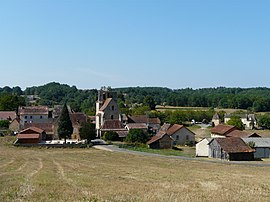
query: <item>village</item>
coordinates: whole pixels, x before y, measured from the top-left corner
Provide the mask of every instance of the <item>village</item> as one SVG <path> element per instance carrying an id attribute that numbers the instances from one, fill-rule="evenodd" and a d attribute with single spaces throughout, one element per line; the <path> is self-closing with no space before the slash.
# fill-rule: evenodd
<path id="1" fill-rule="evenodd" d="M 270 138 L 264 137 L 255 132 L 257 130 L 252 130 L 257 124 L 257 120 L 254 114 L 243 114 L 239 116 L 247 131 L 239 130 L 237 127 L 225 124 L 230 120 L 231 114 L 225 114 L 223 124 L 218 114 L 214 115 L 211 122 L 211 133 L 204 137 L 197 137 L 196 133 L 184 125 L 178 124 L 162 123 L 158 117 L 150 117 L 147 115 L 130 115 L 122 114 L 118 106 L 117 99 L 117 93 L 109 88 L 102 87 L 98 92 L 96 104 L 96 116 L 88 116 L 81 112 L 75 112 L 68 106 L 69 117 L 72 123 L 73 131 L 69 139 L 65 141 L 59 137 L 58 132 L 59 117 L 61 113 L 63 106 L 59 105 L 50 108 L 46 106 L 20 106 L 17 113 L 14 111 L 0 111 L 0 120 L 9 120 L 9 129 L 16 138 L 14 145 L 21 146 L 72 147 L 76 146 L 80 147 L 87 144 L 87 140 L 80 137 L 80 129 L 83 123 L 87 123 L 95 125 L 96 139 L 104 139 L 104 134 L 111 133 L 117 134 L 116 140 L 123 142 L 130 132 L 136 130 L 148 135 L 146 143 L 150 149 L 163 150 L 175 148 L 178 146 L 187 147 L 194 147 L 194 151 L 196 158 L 205 158 L 234 161 L 249 161 L 261 159 L 270 158 Z M 134 142 L 138 141 L 135 138 Z M 93 143 L 98 142 L 93 140 Z"/>

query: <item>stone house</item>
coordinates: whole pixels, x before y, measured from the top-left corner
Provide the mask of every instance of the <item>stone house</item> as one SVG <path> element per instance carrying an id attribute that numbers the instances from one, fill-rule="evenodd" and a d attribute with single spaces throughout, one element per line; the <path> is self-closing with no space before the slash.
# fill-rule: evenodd
<path id="1" fill-rule="evenodd" d="M 15 111 L 0 111 L 0 120 L 7 120 L 11 122 L 12 121 L 17 118 L 17 115 Z"/>
<path id="2" fill-rule="evenodd" d="M 215 113 L 212 118 L 212 126 L 214 127 L 220 124 L 221 124 L 221 120 L 218 114 L 219 113 Z"/>
<path id="3" fill-rule="evenodd" d="M 255 114 L 225 114 L 224 117 L 224 122 L 225 124 L 230 120 L 232 116 L 235 116 L 240 117 L 240 118 L 242 122 L 245 127 L 245 129 L 252 129 L 257 126 L 257 124 L 258 122 L 256 117 Z"/>

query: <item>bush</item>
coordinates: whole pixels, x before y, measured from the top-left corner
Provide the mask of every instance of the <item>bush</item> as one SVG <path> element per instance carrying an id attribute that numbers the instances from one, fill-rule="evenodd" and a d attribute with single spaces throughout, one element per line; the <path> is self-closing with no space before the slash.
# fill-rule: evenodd
<path id="1" fill-rule="evenodd" d="M 147 142 L 149 137 L 148 136 L 146 132 L 145 132 L 141 129 L 130 129 L 130 130 L 125 140 L 126 142 L 135 143 L 135 142 L 140 143 L 145 143 Z"/>
<path id="2" fill-rule="evenodd" d="M 0 128 L 8 128 L 10 123 L 8 120 L 0 120 Z"/>
<path id="3" fill-rule="evenodd" d="M 106 141 L 117 141 L 119 138 L 118 134 L 116 132 L 110 131 L 106 131 L 108 132 L 105 132 L 102 138 Z"/>

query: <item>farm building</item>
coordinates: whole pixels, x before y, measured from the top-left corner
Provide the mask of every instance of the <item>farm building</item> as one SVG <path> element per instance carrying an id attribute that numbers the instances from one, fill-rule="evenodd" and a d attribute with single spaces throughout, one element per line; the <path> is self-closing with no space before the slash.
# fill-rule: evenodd
<path id="1" fill-rule="evenodd" d="M 218 125 L 211 129 L 211 136 L 212 138 L 221 137 L 226 137 L 227 135 L 228 134 L 235 130 L 236 130 L 238 129 L 234 126 L 227 125 L 221 124 Z"/>
<path id="2" fill-rule="evenodd" d="M 208 157 L 209 155 L 209 142 L 214 138 L 205 138 L 203 139 L 199 142 L 196 144 L 196 156 L 199 157 Z"/>
<path id="3" fill-rule="evenodd" d="M 221 160 L 240 161 L 244 160 L 247 161 L 254 160 L 254 154 L 255 150 L 250 147 L 240 138 L 230 137 L 226 137 L 228 138 L 216 138 L 212 139 L 209 143 L 209 157 L 223 159 Z"/>
<path id="4" fill-rule="evenodd" d="M 15 143 L 24 144 L 37 144 L 41 142 L 41 141 L 46 139 L 46 135 L 45 131 L 39 128 L 34 127 L 30 127 L 22 131 L 18 134 L 17 135 L 17 141 L 16 139 Z"/>
<path id="5" fill-rule="evenodd" d="M 212 124 L 213 126 L 217 126 L 217 125 L 221 124 L 221 120 L 217 112 L 215 115 L 214 113 L 212 120 Z"/>
<path id="6" fill-rule="evenodd" d="M 149 147 L 149 148 L 154 149 L 165 149 L 172 148 L 173 143 L 173 139 L 165 132 L 161 132 L 163 131 L 160 132 L 151 138 L 152 139 L 147 142 L 147 143 Z"/>
<path id="7" fill-rule="evenodd" d="M 246 142 L 248 144 L 254 144 L 254 149 L 256 150 L 254 154 L 254 158 L 270 158 L 270 138 L 242 138 L 244 142 Z"/>

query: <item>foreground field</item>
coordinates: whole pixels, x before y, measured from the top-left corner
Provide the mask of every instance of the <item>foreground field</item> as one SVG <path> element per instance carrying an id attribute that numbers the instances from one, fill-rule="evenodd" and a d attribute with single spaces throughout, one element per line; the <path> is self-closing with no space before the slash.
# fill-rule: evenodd
<path id="1" fill-rule="evenodd" d="M 0 201 L 255 201 L 269 201 L 270 195 L 270 167 L 264 167 L 215 164 L 211 163 L 188 161 L 159 157 L 149 157 L 90 149 L 49 149 L 27 148 L 17 148 L 10 146 L 6 146 L 2 144 L 0 147 Z"/>

